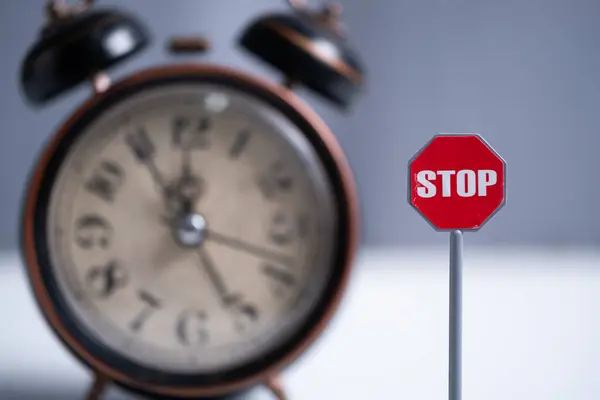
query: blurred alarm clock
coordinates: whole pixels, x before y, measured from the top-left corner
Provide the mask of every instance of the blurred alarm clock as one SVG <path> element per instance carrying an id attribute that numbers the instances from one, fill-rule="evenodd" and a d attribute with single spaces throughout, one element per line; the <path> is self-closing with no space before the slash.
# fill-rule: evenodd
<path id="1" fill-rule="evenodd" d="M 201 63 L 165 65 L 146 69 L 113 84 L 105 72 L 144 50 L 150 42 L 148 31 L 135 17 L 118 10 L 93 9 L 91 0 L 72 4 L 52 0 L 47 7 L 49 21 L 22 63 L 21 80 L 24 96 L 31 105 L 44 105 L 86 81 L 93 83 L 94 94 L 71 115 L 51 137 L 33 169 L 26 190 L 22 214 L 22 252 L 35 298 L 48 324 L 72 354 L 92 370 L 96 378 L 88 398 L 98 398 L 105 384 L 113 383 L 149 398 L 190 399 L 236 396 L 259 384 L 267 384 L 278 398 L 285 398 L 276 378 L 282 369 L 299 357 L 324 330 L 344 293 L 358 239 L 357 197 L 349 166 L 333 134 L 319 117 L 292 92 L 293 85 L 304 85 L 341 108 L 347 108 L 361 87 L 364 73 L 356 54 L 348 47 L 338 22 L 339 7 L 331 6 L 315 12 L 294 1 L 290 13 L 262 15 L 246 28 L 240 38 L 241 47 L 281 72 L 284 84 L 276 84 L 235 69 Z M 172 39 L 169 49 L 176 54 L 206 51 L 208 41 L 193 37 Z"/>

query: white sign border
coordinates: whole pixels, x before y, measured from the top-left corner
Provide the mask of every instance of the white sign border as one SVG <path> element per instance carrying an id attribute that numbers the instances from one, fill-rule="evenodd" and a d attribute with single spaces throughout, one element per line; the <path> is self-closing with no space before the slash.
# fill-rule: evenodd
<path id="1" fill-rule="evenodd" d="M 483 136 L 477 133 L 437 133 L 430 139 L 409 159 L 407 171 L 407 199 L 410 206 L 435 230 L 439 232 L 449 232 L 457 230 L 468 232 L 474 232 L 478 231 L 494 217 L 506 204 L 506 174 L 507 164 L 505 160 L 489 143 Z M 470 229 L 441 229 L 437 227 L 413 204 L 411 196 L 412 192 L 412 186 L 411 165 L 414 161 L 436 138 L 446 136 L 467 136 L 476 137 L 485 145 L 502 161 L 503 167 L 503 200 L 496 208 L 478 227 Z"/>

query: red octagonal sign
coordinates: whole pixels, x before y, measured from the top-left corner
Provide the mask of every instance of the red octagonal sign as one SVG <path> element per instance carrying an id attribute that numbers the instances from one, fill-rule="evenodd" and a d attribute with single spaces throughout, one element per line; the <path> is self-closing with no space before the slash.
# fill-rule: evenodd
<path id="1" fill-rule="evenodd" d="M 478 230 L 505 204 L 505 161 L 477 134 L 445 134 L 436 136 L 423 147 L 409 162 L 409 203 L 437 230 L 443 231 L 454 230 Z"/>

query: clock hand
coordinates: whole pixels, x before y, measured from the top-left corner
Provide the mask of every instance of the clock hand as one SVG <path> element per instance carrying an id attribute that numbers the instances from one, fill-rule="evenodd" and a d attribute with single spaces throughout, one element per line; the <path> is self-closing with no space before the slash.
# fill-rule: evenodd
<path id="1" fill-rule="evenodd" d="M 237 312 L 246 315 L 252 322 L 258 318 L 258 311 L 255 306 L 242 300 L 242 297 L 238 294 L 232 293 L 227 289 L 223 278 L 216 268 L 211 258 L 206 250 L 200 247 L 197 252 L 200 258 L 202 266 L 209 278 L 223 306 L 228 309 L 232 308 Z"/>
<path id="2" fill-rule="evenodd" d="M 212 259 L 208 253 L 204 248 L 198 248 L 197 253 L 199 257 L 202 268 L 206 273 L 223 306 L 228 307 L 239 301 L 239 295 L 230 293 L 226 286 L 226 285 L 222 276 L 218 271 L 214 264 Z"/>
<path id="3" fill-rule="evenodd" d="M 190 146 L 181 146 L 181 175 L 182 179 L 184 179 L 191 176 L 191 151 L 189 147 Z"/>
<path id="4" fill-rule="evenodd" d="M 159 190 L 162 196 L 166 198 L 169 194 L 169 190 L 164 178 L 156 165 L 153 161 L 148 161 L 144 164 L 146 165 L 155 184 Z"/>
<path id="5" fill-rule="evenodd" d="M 181 159 L 182 163 L 181 168 L 181 180 L 182 184 L 186 179 L 191 179 L 191 152 L 189 148 L 182 146 L 182 150 Z M 193 206 L 193 199 L 185 195 L 183 188 L 180 182 L 179 196 L 181 203 L 182 213 L 191 213 Z"/>
<path id="6" fill-rule="evenodd" d="M 184 213 L 189 209 L 191 210 L 193 203 L 185 199 L 180 192 L 181 192 L 178 187 L 173 187 L 167 184 L 163 176 L 154 162 L 147 162 L 146 164 L 156 187 L 157 187 L 162 198 L 166 209 L 169 214 L 174 215 L 180 213 Z"/>
<path id="7" fill-rule="evenodd" d="M 187 214 L 193 213 L 194 206 L 201 193 L 202 188 L 200 179 L 191 174 L 191 170 L 184 170 L 181 178 L 178 184 L 178 199 L 180 203 L 182 213 Z"/>
<path id="8" fill-rule="evenodd" d="M 149 137 L 147 131 L 142 127 L 140 127 L 126 135 L 125 140 L 136 159 L 147 168 L 155 185 L 159 190 L 162 197 L 168 207 L 169 194 L 170 194 L 167 183 L 154 161 L 156 150 L 154 145 Z"/>
<path id="9" fill-rule="evenodd" d="M 152 178 L 159 190 L 162 196 L 168 212 L 172 214 L 184 214 L 191 213 L 196 199 L 200 194 L 195 177 L 191 174 L 191 170 L 183 170 L 184 175 L 173 185 L 167 184 L 163 176 L 154 162 L 148 161 L 146 164 Z"/>
<path id="10" fill-rule="evenodd" d="M 276 262 L 286 266 L 291 267 L 294 261 L 289 257 L 273 252 L 269 250 L 232 237 L 227 236 L 210 229 L 206 230 L 206 239 L 211 240 L 234 249 L 249 253 L 261 258 Z"/>
<path id="11" fill-rule="evenodd" d="M 146 167 L 162 199 L 167 212 L 172 215 L 177 213 L 181 205 L 186 204 L 181 195 L 179 188 L 169 185 L 153 160 L 148 158 L 143 163 Z"/>

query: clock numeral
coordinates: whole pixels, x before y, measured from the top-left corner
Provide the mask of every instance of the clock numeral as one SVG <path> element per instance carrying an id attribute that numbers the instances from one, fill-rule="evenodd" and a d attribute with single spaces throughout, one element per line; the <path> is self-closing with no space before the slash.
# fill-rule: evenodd
<path id="1" fill-rule="evenodd" d="M 117 164 L 111 161 L 103 161 L 85 185 L 86 189 L 93 194 L 94 194 L 107 202 L 113 202 L 116 194 L 124 179 L 124 173 L 121 167 Z"/>
<path id="2" fill-rule="evenodd" d="M 260 314 L 256 306 L 244 300 L 240 294 L 230 294 L 225 300 L 228 307 L 234 312 L 233 319 L 235 329 L 239 332 L 244 332 L 254 323 L 258 321 Z"/>
<path id="3" fill-rule="evenodd" d="M 280 246 L 287 245 L 293 240 L 294 236 L 294 228 L 292 223 L 287 215 L 281 212 L 278 212 L 272 217 L 269 232 L 269 237 L 272 242 Z"/>
<path id="4" fill-rule="evenodd" d="M 162 307 L 162 302 L 153 295 L 143 290 L 138 290 L 137 295 L 138 299 L 143 303 L 143 307 L 139 313 L 133 319 L 130 324 L 130 330 L 137 333 L 141 330 L 147 321 L 154 313 L 156 311 Z"/>
<path id="5" fill-rule="evenodd" d="M 229 155 L 231 159 L 235 159 L 239 158 L 247 146 L 251 136 L 250 132 L 247 130 L 243 130 L 238 132 L 234 141 L 229 149 Z"/>
<path id="6" fill-rule="evenodd" d="M 209 147 L 209 133 L 212 127 L 212 123 L 209 117 L 202 117 L 198 119 L 192 119 L 181 116 L 176 116 L 172 122 L 172 143 L 175 148 L 190 149 L 201 149 Z"/>
<path id="7" fill-rule="evenodd" d="M 279 298 L 283 296 L 289 288 L 293 287 L 296 283 L 296 279 L 293 274 L 289 271 L 283 268 L 281 268 L 272 264 L 264 264 L 261 268 L 261 272 L 263 273 L 270 279 L 271 289 L 274 295 Z"/>
<path id="8" fill-rule="evenodd" d="M 180 314 L 177 319 L 176 328 L 176 333 L 177 339 L 181 345 L 186 346 L 203 345 L 208 342 L 209 336 L 205 326 L 207 316 L 204 311 L 193 310 L 188 310 Z"/>
<path id="9" fill-rule="evenodd" d="M 293 187 L 293 178 L 284 163 L 280 159 L 272 164 L 270 166 L 265 172 L 258 177 L 257 182 L 260 190 L 265 198 L 272 199 L 278 193 L 288 193 Z"/>
<path id="10" fill-rule="evenodd" d="M 296 219 L 287 215 L 282 212 L 276 212 L 271 219 L 269 230 L 268 232 L 269 238 L 274 244 L 281 246 L 289 244 L 296 238 L 304 238 L 308 233 L 310 227 L 309 224 L 309 219 L 307 214 L 300 214 Z"/>
<path id="11" fill-rule="evenodd" d="M 127 285 L 129 278 L 126 270 L 115 261 L 112 261 L 107 264 L 102 266 L 95 266 L 90 269 L 87 276 L 87 282 L 91 290 L 95 296 L 103 298 L 109 297 L 119 289 Z"/>
<path id="12" fill-rule="evenodd" d="M 97 246 L 101 248 L 107 248 L 110 244 L 113 229 L 108 221 L 101 216 L 96 214 L 85 214 L 77 219 L 75 226 L 75 241 L 80 248 L 86 249 L 90 249 Z"/>
<path id="13" fill-rule="evenodd" d="M 156 151 L 155 147 L 146 130 L 142 127 L 138 127 L 137 129 L 132 132 L 127 134 L 125 138 L 127 144 L 134 155 L 138 161 L 143 163 L 148 161 L 154 157 Z"/>
<path id="14" fill-rule="evenodd" d="M 257 308 L 253 305 L 249 303 L 239 303 L 236 308 L 237 308 L 237 313 L 235 319 L 234 326 L 238 332 L 243 332 L 248 330 L 252 324 L 258 321 L 260 314 Z"/>

